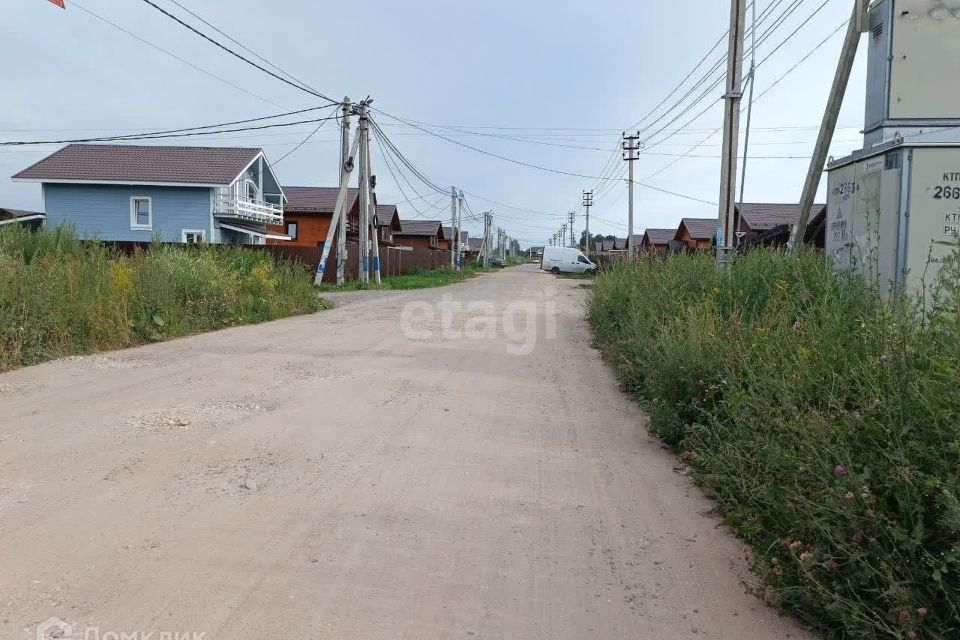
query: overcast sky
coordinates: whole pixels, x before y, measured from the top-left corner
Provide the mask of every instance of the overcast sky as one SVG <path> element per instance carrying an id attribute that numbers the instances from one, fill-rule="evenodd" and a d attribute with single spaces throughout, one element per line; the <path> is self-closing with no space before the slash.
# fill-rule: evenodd
<path id="1" fill-rule="evenodd" d="M 605 165 L 623 171 L 622 161 L 607 165 L 620 134 L 661 102 L 725 32 L 730 9 L 726 1 L 571 0 L 453 3 L 436 0 L 327 2 L 296 0 L 178 0 L 190 9 L 289 73 L 333 98 L 370 96 L 381 111 L 423 123 L 427 129 L 485 151 L 525 163 L 587 176 L 604 176 Z M 274 114 L 318 105 L 319 100 L 240 62 L 162 15 L 141 0 L 67 0 L 66 12 L 45 0 L 4 0 L 0 5 L 0 39 L 5 52 L 0 124 L 2 140 L 66 139 L 202 125 Z M 786 41 L 757 71 L 757 95 L 783 76 L 783 80 L 754 104 L 746 201 L 796 202 L 842 40 L 842 30 L 819 46 L 849 15 L 850 1 L 830 0 L 791 39 L 787 37 L 820 8 L 823 0 L 800 0 L 798 9 L 757 48 L 760 60 Z M 575 208 L 577 235 L 582 228 L 581 190 L 593 187 L 597 194 L 590 231 L 626 235 L 626 184 L 547 172 L 478 153 L 398 123 L 381 113 L 374 116 L 400 151 L 436 185 L 464 189 L 473 212 L 493 209 L 496 223 L 525 244 L 543 244 Z M 720 87 L 710 90 L 708 83 L 699 85 L 685 106 L 703 91 L 718 103 L 693 121 L 709 102 L 701 101 L 673 123 L 679 107 L 641 135 L 652 145 L 635 165 L 638 181 L 708 202 L 718 200 L 720 136 L 716 134 L 684 158 L 674 161 L 721 124 Z M 284 185 L 334 185 L 338 169 L 339 132 L 331 121 L 275 168 Z M 717 206 L 636 186 L 635 228 L 674 227 L 682 216 L 715 217 Z M 42 206 L 39 185 L 10 182 L 8 177 L 58 148 L 54 146 L 0 149 L 0 206 L 38 210 Z M 449 201 L 410 177 L 421 199 L 400 179 L 411 205 L 406 203 L 373 145 L 379 202 L 400 202 L 401 217 L 448 218 Z M 262 147 L 274 162 L 307 137 L 316 125 L 172 141 L 164 143 Z M 862 46 L 831 153 L 839 156 L 861 147 L 865 54 Z M 795 0 L 756 0 L 758 11 L 775 6 L 757 32 L 761 38 Z M 200 68 L 194 68 L 83 12 L 83 7 Z M 189 18 L 169 0 L 154 2 Z"/>

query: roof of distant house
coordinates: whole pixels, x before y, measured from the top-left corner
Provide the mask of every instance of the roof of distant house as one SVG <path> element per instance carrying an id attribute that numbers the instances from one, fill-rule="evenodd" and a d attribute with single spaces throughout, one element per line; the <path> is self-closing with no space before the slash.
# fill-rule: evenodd
<path id="1" fill-rule="evenodd" d="M 441 221 L 405 220 L 400 222 L 402 228 L 398 235 L 435 236 L 439 238 L 443 238 L 442 225 Z"/>
<path id="2" fill-rule="evenodd" d="M 390 226 L 394 231 L 398 231 L 402 228 L 399 217 L 397 205 L 392 204 L 385 204 L 381 205 L 376 205 L 375 209 L 377 226 L 384 227 Z"/>
<path id="3" fill-rule="evenodd" d="M 287 197 L 287 202 L 284 208 L 286 212 L 297 213 L 315 213 L 332 214 L 339 194 L 339 187 L 295 186 L 283 186 L 282 188 Z M 352 209 L 359 196 L 359 188 L 348 188 L 346 197 L 347 201 L 346 210 Z"/>
<path id="4" fill-rule="evenodd" d="M 38 212 L 15 209 L 4 208 L 0 208 L 0 225 L 13 224 L 18 222 L 37 221 L 45 219 L 45 214 Z"/>
<path id="5" fill-rule="evenodd" d="M 652 244 L 666 244 L 673 240 L 677 231 L 676 229 L 652 228 L 645 229 L 645 235 Z"/>
<path id="6" fill-rule="evenodd" d="M 50 182 L 83 182 L 137 184 L 175 184 L 227 186 L 233 183 L 263 150 L 256 148 L 162 146 L 88 144 L 70 144 L 13 176 L 15 180 Z"/>
<path id="7" fill-rule="evenodd" d="M 691 238 L 698 240 L 711 239 L 715 236 L 718 224 L 717 219 L 709 218 L 682 218 L 680 226 L 685 226 Z M 679 227 L 673 233 L 675 234 L 679 232 Z"/>
<path id="8" fill-rule="evenodd" d="M 792 225 L 798 221 L 800 208 L 799 204 L 769 203 L 744 203 L 736 206 L 741 218 L 753 231 L 763 231 L 782 226 Z M 815 217 L 827 206 L 824 204 L 814 204 L 810 211 L 810 220 Z"/>
<path id="9" fill-rule="evenodd" d="M 483 242 L 483 238 L 475 238 L 471 237 L 469 240 L 469 247 L 470 251 L 478 251 L 482 248 Z"/>

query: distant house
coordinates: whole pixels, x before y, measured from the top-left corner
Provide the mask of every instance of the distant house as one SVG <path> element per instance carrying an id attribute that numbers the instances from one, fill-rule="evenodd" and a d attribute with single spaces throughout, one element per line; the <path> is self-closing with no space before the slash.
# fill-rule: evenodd
<path id="1" fill-rule="evenodd" d="M 683 218 L 678 228 L 674 233 L 673 239 L 682 247 L 689 250 L 701 250 L 710 249 L 713 245 L 718 225 L 717 218 Z"/>
<path id="2" fill-rule="evenodd" d="M 401 224 L 401 230 L 393 234 L 394 242 L 400 245 L 409 246 L 416 249 L 440 249 L 439 241 L 444 239 L 441 221 L 403 220 Z"/>
<path id="3" fill-rule="evenodd" d="M 670 242 L 675 239 L 676 229 L 653 228 L 648 228 L 640 238 L 639 249 L 643 251 L 651 251 L 661 253 L 666 253 Z"/>
<path id="4" fill-rule="evenodd" d="M 800 204 L 766 203 L 744 203 L 737 206 L 735 221 L 735 230 L 743 235 L 740 243 L 744 245 L 768 245 L 785 244 L 788 239 L 794 225 L 799 219 Z M 826 204 L 814 204 L 810 211 L 809 222 L 819 221 L 825 214 Z M 809 224 L 810 229 L 816 228 L 814 224 Z"/>
<path id="5" fill-rule="evenodd" d="M 22 224 L 34 228 L 41 226 L 44 222 L 45 216 L 43 213 L 30 211 L 0 208 L 0 226 L 16 224 Z"/>
<path id="6" fill-rule="evenodd" d="M 287 239 L 286 234 L 269 230 L 267 225 L 283 225 L 286 197 L 262 150 L 255 148 L 232 148 L 87 144 L 70 144 L 12 177 L 14 181 L 41 183 L 47 224 L 70 223 L 80 235 L 110 241 L 150 241 L 156 236 L 167 242 L 210 242 L 262 244 L 268 239 Z"/>
<path id="7" fill-rule="evenodd" d="M 376 205 L 376 221 L 375 223 L 378 235 L 378 241 L 382 244 L 394 244 L 394 233 L 401 231 L 402 227 L 397 207 L 396 205 L 385 205 Z"/>
<path id="8" fill-rule="evenodd" d="M 456 234 L 455 230 L 451 227 L 445 225 L 442 229 L 442 237 L 438 239 L 438 247 L 442 250 L 450 252 L 451 248 L 451 244 Z"/>
<path id="9" fill-rule="evenodd" d="M 269 244 L 283 244 L 289 246 L 320 247 L 326 240 L 339 191 L 339 187 L 284 186 L 283 190 L 287 197 L 283 224 L 271 227 L 274 232 L 290 237 L 289 241 L 270 241 Z M 346 199 L 347 220 L 346 224 L 348 236 L 357 233 L 359 228 L 359 189 L 352 188 L 347 190 Z"/>

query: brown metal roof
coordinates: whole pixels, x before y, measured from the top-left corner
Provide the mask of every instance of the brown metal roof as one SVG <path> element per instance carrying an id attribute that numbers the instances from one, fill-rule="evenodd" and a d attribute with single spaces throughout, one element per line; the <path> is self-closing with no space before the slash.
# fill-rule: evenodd
<path id="1" fill-rule="evenodd" d="M 402 230 L 396 235 L 425 236 L 431 237 L 436 235 L 439 239 L 443 239 L 442 223 L 437 221 L 411 220 L 401 221 Z"/>
<path id="2" fill-rule="evenodd" d="M 483 238 L 469 238 L 469 251 L 478 251 L 482 248 L 483 242 Z"/>
<path id="3" fill-rule="evenodd" d="M 282 188 L 288 200 L 283 210 L 293 213 L 311 213 L 332 214 L 334 209 L 339 192 L 339 187 L 291 186 L 283 186 Z M 359 188 L 348 188 L 346 209 L 350 211 L 354 206 L 359 196 Z"/>
<path id="4" fill-rule="evenodd" d="M 765 231 L 781 226 L 792 225 L 798 221 L 800 208 L 799 204 L 769 203 L 744 203 L 737 206 L 737 210 L 742 220 L 753 231 Z M 811 207 L 810 214 L 810 219 L 814 218 L 827 206 L 824 204 L 816 204 Z"/>
<path id="5" fill-rule="evenodd" d="M 13 179 L 44 181 L 142 183 L 165 183 L 229 186 L 262 151 L 257 148 L 233 148 L 87 144 L 70 144 L 15 175 Z"/>
<path id="6" fill-rule="evenodd" d="M 390 204 L 376 205 L 375 209 L 377 226 L 384 227 L 389 226 L 394 231 L 400 231 L 402 227 L 399 218 L 397 206 Z"/>
<path id="7" fill-rule="evenodd" d="M 644 235 L 651 244 L 662 245 L 668 244 L 675 237 L 676 229 L 659 229 L 647 228 Z"/>
<path id="8" fill-rule="evenodd" d="M 42 216 L 45 214 L 39 212 L 29 211 L 16 209 L 4 208 L 0 208 L 0 220 L 9 220 L 29 217 Z"/>
<path id="9" fill-rule="evenodd" d="M 683 218 L 680 226 L 685 226 L 692 239 L 699 240 L 713 239 L 716 233 L 718 224 L 718 220 L 713 218 Z M 676 238 L 679 233 L 679 227 L 674 233 Z"/>

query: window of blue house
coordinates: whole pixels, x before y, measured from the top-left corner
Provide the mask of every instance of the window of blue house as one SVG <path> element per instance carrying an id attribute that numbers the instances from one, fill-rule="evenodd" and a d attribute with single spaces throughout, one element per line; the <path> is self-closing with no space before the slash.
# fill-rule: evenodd
<path id="1" fill-rule="evenodd" d="M 131 201 L 130 223 L 131 229 L 152 230 L 152 202 L 150 197 L 132 197 Z"/>

